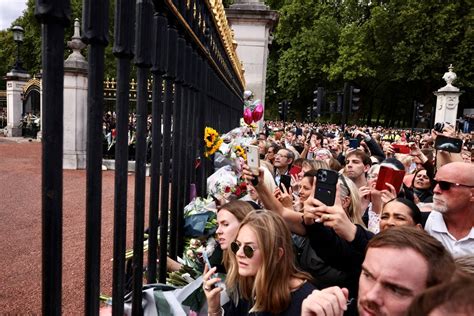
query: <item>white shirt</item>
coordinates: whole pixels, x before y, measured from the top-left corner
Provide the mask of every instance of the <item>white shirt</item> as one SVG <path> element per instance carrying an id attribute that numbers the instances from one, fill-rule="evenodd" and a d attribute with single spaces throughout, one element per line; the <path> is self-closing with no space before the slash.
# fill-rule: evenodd
<path id="1" fill-rule="evenodd" d="M 458 240 L 449 233 L 442 214 L 436 211 L 432 211 L 429 216 L 426 222 L 425 226 L 425 230 L 432 236 L 441 242 L 446 248 L 454 257 L 458 257 L 466 255 L 474 255 L 474 226 L 468 235 Z"/>

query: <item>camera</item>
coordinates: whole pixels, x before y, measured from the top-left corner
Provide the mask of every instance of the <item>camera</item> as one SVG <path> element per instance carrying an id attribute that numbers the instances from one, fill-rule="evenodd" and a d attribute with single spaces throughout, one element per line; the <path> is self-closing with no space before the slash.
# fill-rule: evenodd
<path id="1" fill-rule="evenodd" d="M 322 172 L 317 173 L 317 181 L 322 182 L 326 182 L 327 180 L 327 171 L 325 170 L 320 171 Z"/>
<path id="2" fill-rule="evenodd" d="M 443 131 L 444 127 L 444 123 L 440 122 L 436 123 L 435 123 L 434 127 L 432 128 L 436 131 L 441 133 Z"/>

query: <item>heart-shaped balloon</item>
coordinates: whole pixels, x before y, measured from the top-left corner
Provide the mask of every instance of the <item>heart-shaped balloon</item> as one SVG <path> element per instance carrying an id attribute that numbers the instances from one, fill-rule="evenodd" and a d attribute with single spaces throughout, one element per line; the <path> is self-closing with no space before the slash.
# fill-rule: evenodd
<path id="1" fill-rule="evenodd" d="M 260 120 L 263 116 L 263 106 L 260 102 L 259 104 L 257 104 L 252 114 L 253 120 L 256 122 Z"/>
<path id="2" fill-rule="evenodd" d="M 244 110 L 244 114 L 243 116 L 245 123 L 249 125 L 250 124 L 251 124 L 253 119 L 252 117 L 252 113 L 250 109 L 251 108 L 247 108 Z"/>

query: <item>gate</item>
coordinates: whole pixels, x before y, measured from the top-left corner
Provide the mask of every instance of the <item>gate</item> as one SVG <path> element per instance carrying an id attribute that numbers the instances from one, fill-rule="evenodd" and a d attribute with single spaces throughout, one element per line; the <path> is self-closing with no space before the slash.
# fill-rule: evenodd
<path id="1" fill-rule="evenodd" d="M 22 129 L 22 136 L 28 136 L 36 138 L 37 133 L 40 129 L 40 117 L 41 113 L 40 94 L 40 81 L 35 78 L 29 80 L 23 88 L 22 98 L 23 102 L 22 111 L 22 119 L 21 123 Z"/>
<path id="2" fill-rule="evenodd" d="M 166 264 L 156 265 L 156 256 L 159 212 L 160 262 L 165 263 L 167 253 L 174 259 L 182 250 L 183 206 L 187 203 L 191 184 L 195 184 L 199 195 L 205 193 L 207 176 L 211 173 L 211 164 L 207 161 L 196 171 L 194 167 L 195 158 L 202 156 L 201 141 L 206 124 L 221 130 L 228 130 L 238 125 L 242 110 L 243 76 L 221 2 L 216 0 L 116 0 L 113 52 L 117 60 L 117 97 L 116 104 L 117 126 L 114 215 L 113 315 L 123 315 L 127 189 L 127 123 L 129 108 L 129 79 L 132 59 L 137 69 L 137 129 L 133 249 L 133 288 L 132 311 L 134 315 L 141 315 L 145 189 L 146 125 L 148 95 L 147 80 L 152 73 L 152 118 L 163 121 L 163 134 L 159 123 L 151 125 L 153 140 L 150 189 L 149 240 L 147 283 L 166 281 Z M 62 251 L 62 197 L 63 121 L 64 29 L 70 22 L 70 1 L 36 0 L 35 14 L 42 24 L 43 113 L 42 169 L 42 315 L 61 315 Z M 83 41 L 89 44 L 88 53 L 89 68 L 86 191 L 86 226 L 85 309 L 86 315 L 98 315 L 99 307 L 100 273 L 102 126 L 104 90 L 104 49 L 108 42 L 108 1 L 83 0 Z M 173 193 L 168 201 L 169 189 Z"/>

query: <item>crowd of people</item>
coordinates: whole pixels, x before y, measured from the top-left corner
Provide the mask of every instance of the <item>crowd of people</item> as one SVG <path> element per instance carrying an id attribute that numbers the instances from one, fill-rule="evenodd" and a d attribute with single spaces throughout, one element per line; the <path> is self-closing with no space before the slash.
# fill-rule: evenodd
<path id="1" fill-rule="evenodd" d="M 352 126 L 343 129 L 335 125 L 293 123 L 285 126 L 282 122 L 266 122 L 254 144 L 259 148 L 260 168 L 243 164 L 242 173 L 248 184 L 248 195 L 239 201 L 222 201 L 217 212 L 218 228 L 216 234 L 220 252 L 218 264 L 212 267 L 206 266 L 203 277 L 203 289 L 207 299 L 209 316 L 230 315 L 473 315 L 472 291 L 474 287 L 474 166 L 471 160 L 472 134 L 457 133 L 452 125 L 446 124 L 436 130 L 418 131 Z M 461 140 L 461 153 L 435 149 L 436 138 L 444 136 Z M 334 180 L 335 192 L 323 191 L 333 198 L 332 203 L 315 198 L 328 179 Z M 217 277 L 216 272 L 225 273 L 225 278 Z M 393 177 L 384 177 L 391 170 Z"/>

